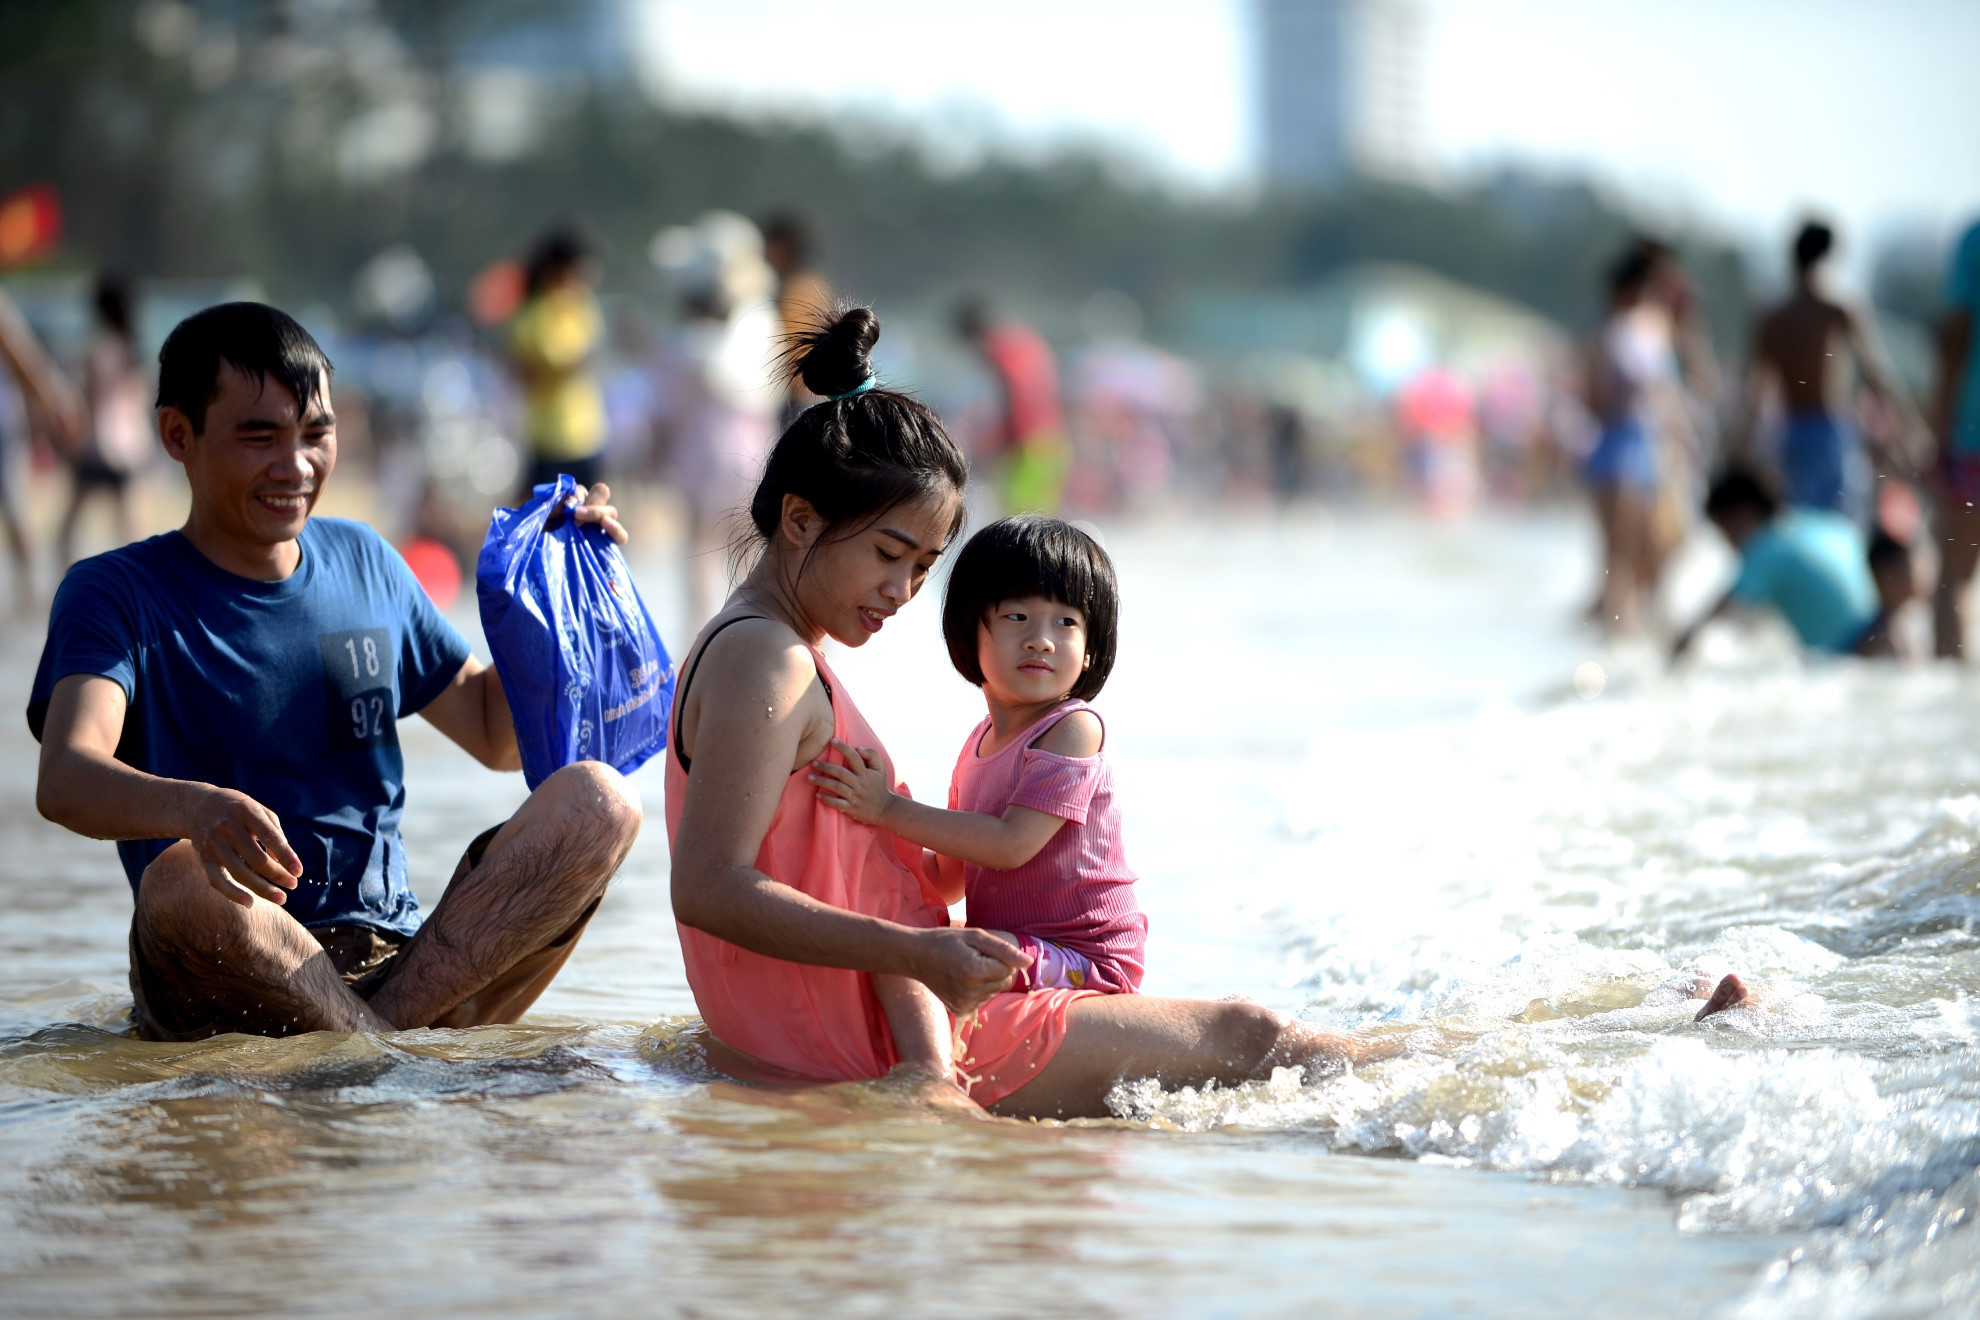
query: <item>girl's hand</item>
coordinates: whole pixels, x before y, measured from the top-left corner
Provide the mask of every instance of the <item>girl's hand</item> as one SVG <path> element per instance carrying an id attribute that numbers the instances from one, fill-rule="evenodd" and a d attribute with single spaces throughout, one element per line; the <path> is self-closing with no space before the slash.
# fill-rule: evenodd
<path id="1" fill-rule="evenodd" d="M 861 749 L 835 738 L 828 744 L 844 756 L 848 764 L 843 766 L 825 761 L 822 756 L 813 761 L 808 781 L 817 786 L 820 800 L 865 824 L 879 826 L 896 796 L 891 790 L 880 754 L 874 749 Z"/>

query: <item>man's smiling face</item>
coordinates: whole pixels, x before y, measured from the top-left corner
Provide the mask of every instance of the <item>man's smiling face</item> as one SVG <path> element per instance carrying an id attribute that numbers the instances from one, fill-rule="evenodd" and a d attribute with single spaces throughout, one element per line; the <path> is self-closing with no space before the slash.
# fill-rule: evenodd
<path id="1" fill-rule="evenodd" d="M 275 377 L 260 379 L 222 360 L 213 397 L 206 408 L 203 427 L 195 433 L 186 415 L 173 408 L 161 409 L 160 428 L 166 449 L 186 467 L 196 513 L 212 533 L 244 546 L 270 547 L 297 539 L 336 463 L 335 419 L 330 410 L 328 379 L 323 377 L 307 408 Z"/>

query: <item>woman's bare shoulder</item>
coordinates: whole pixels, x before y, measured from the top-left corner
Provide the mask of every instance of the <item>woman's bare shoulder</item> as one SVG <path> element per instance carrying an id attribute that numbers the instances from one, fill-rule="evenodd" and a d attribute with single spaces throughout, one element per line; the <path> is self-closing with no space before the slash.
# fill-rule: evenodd
<path id="1" fill-rule="evenodd" d="M 794 702 L 818 675 L 811 651 L 788 624 L 762 616 L 746 615 L 724 625 L 719 615 L 703 633 L 719 626 L 721 630 L 703 643 L 693 667 L 692 695 L 734 697 L 754 692 Z"/>

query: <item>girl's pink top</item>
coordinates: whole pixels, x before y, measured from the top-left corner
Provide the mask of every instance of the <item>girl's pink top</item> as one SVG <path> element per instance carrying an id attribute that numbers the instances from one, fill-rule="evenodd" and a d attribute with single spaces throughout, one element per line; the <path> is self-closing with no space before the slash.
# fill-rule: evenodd
<path id="1" fill-rule="evenodd" d="M 1060 756 L 1035 746 L 1061 719 L 1092 707 L 1074 698 L 1056 708 L 1004 748 L 986 758 L 977 752 L 992 726 L 987 715 L 966 741 L 951 780 L 950 809 L 1000 816 L 1013 804 L 1058 816 L 1067 821 L 1036 856 L 1018 868 L 1002 871 L 964 863 L 968 925 L 1026 935 L 1082 954 L 1093 962 L 1096 988 L 1115 993 L 1136 992 L 1143 976 L 1147 922 L 1133 895 L 1135 876 L 1127 864 L 1111 772 L 1102 754 L 1082 759 Z"/>
<path id="2" fill-rule="evenodd" d="M 707 1029 L 725 1046 L 767 1066 L 763 1074 L 827 1081 L 879 1078 L 899 1060 L 867 973 L 768 958 L 683 924 L 679 930 L 687 977 Z M 921 849 L 824 805 L 802 769 L 789 776 L 756 860 L 756 870 L 831 906 L 917 927 L 949 925 L 947 909 L 920 876 Z M 1070 1006 L 1090 991 L 1062 990 L 1041 994 L 1001 993 L 965 1028 L 959 1080 L 980 1103 L 990 1104 L 1025 1085 L 1049 1060 L 1065 1037 Z M 834 736 L 853 745 L 880 749 L 890 782 L 895 774 L 882 745 L 819 653 L 812 656 L 832 703 Z M 666 818 L 670 847 L 678 832 L 689 773 L 671 736 L 665 768 Z M 676 720 L 686 695 L 685 683 L 677 695 Z"/>

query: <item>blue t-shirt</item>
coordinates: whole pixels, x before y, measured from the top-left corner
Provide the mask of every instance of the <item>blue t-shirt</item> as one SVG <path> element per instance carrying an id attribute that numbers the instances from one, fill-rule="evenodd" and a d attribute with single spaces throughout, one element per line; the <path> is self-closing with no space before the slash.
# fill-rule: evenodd
<path id="1" fill-rule="evenodd" d="M 1967 311 L 1972 325 L 1959 395 L 1953 405 L 1951 451 L 1963 455 L 1980 454 L 1980 222 L 1976 222 L 1964 235 L 1956 250 L 1946 293 L 1949 309 Z"/>
<path id="2" fill-rule="evenodd" d="M 1823 509 L 1792 509 L 1778 515 L 1743 546 L 1740 572 L 1731 592 L 1734 598 L 1747 605 L 1774 605 L 1808 647 L 1840 653 L 1850 652 L 1877 615 L 1879 603 L 1860 530 L 1846 517 Z"/>
<path id="3" fill-rule="evenodd" d="M 470 653 L 467 643 L 433 606 L 401 557 L 369 527 L 345 519 L 313 518 L 303 527 L 299 568 L 279 583 L 244 579 L 218 568 L 176 530 L 81 562 L 67 574 L 55 598 L 27 715 L 38 738 L 53 686 L 71 674 L 103 675 L 121 685 L 129 703 L 117 759 L 153 775 L 212 784 L 243 792 L 276 814 L 304 869 L 286 910 L 306 927 L 347 921 L 410 934 L 421 924 L 398 831 L 405 797 L 396 721 L 417 712 L 447 687 Z M 144 870 L 173 840 L 120 841 L 120 856 L 134 890 Z"/>

